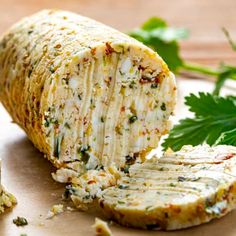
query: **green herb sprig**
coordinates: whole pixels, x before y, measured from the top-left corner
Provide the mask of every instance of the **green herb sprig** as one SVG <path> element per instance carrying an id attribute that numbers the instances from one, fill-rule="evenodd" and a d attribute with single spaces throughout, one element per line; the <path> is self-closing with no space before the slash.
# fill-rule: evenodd
<path id="1" fill-rule="evenodd" d="M 209 93 L 204 93 L 200 92 L 198 96 L 191 94 L 185 98 L 185 103 L 189 108 L 190 111 L 194 113 L 194 117 L 180 120 L 178 124 L 170 131 L 168 138 L 164 140 L 163 146 L 166 150 L 169 147 L 175 151 L 179 150 L 183 145 L 189 144 L 194 146 L 199 144 L 206 143 L 210 145 L 216 145 L 221 144 L 236 145 L 236 97 L 232 96 L 226 97 L 221 97 L 213 95 Z"/>
<path id="2" fill-rule="evenodd" d="M 168 65 L 171 70 L 175 73 L 185 71 L 199 73 L 204 75 L 208 75 L 216 77 L 216 81 L 215 88 L 213 92 L 214 95 L 219 95 L 220 91 L 226 80 L 230 79 L 232 80 L 236 80 L 236 66 L 227 65 L 223 63 L 216 69 L 211 68 L 203 65 L 196 64 L 192 64 L 185 61 L 180 55 L 179 44 L 179 40 L 188 38 L 189 33 L 187 29 L 181 28 L 173 28 L 168 26 L 166 22 L 162 19 L 155 17 L 153 17 L 148 20 L 139 28 L 137 28 L 129 32 L 130 36 L 140 41 L 154 50 L 161 56 Z M 228 31 L 223 27 L 223 31 L 232 49 L 236 51 L 236 45 L 231 38 Z"/>

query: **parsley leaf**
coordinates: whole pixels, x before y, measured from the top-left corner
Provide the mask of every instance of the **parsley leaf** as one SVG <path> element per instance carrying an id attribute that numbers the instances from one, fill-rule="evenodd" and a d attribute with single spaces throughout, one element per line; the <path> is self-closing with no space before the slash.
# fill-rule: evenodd
<path id="1" fill-rule="evenodd" d="M 236 128 L 234 129 L 233 130 L 222 133 L 216 143 L 217 145 L 222 144 L 230 145 L 235 146 L 236 146 Z"/>
<path id="2" fill-rule="evenodd" d="M 219 75 L 217 76 L 217 80 L 215 84 L 215 87 L 213 93 L 215 95 L 219 95 L 220 91 L 224 84 L 226 80 L 230 79 L 232 80 L 236 80 L 236 67 L 232 66 L 224 65 L 222 65 L 220 69 Z"/>
<path id="3" fill-rule="evenodd" d="M 139 28 L 135 29 L 129 33 L 130 36 L 142 42 L 154 50 L 158 52 L 158 53 L 163 59 L 167 64 L 172 71 L 175 72 L 179 70 L 183 64 L 183 60 L 181 58 L 179 54 L 179 46 L 177 41 L 180 39 L 185 39 L 188 35 L 188 30 L 181 28 L 177 28 L 179 29 L 169 27 L 165 21 L 159 18 L 153 17 L 147 21 Z"/>
<path id="4" fill-rule="evenodd" d="M 166 138 L 162 146 L 166 149 L 169 147 L 176 151 L 180 149 L 184 145 L 189 144 L 195 146 L 204 143 L 211 145 L 222 143 L 227 144 L 233 144 L 236 137 L 234 132 L 229 132 L 236 129 L 236 97 L 232 97 L 234 96 L 224 98 L 222 97 L 212 95 L 208 93 L 199 93 L 198 96 L 191 94 L 185 98 L 186 100 L 185 104 L 189 106 L 189 110 L 195 114 L 195 118 L 188 118 L 180 120 L 178 124 L 174 126 L 169 135 L 167 139 Z"/>

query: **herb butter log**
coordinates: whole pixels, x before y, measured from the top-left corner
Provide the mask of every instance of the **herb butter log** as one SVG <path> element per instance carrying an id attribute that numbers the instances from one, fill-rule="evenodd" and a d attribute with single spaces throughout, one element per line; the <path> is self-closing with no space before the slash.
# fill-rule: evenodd
<path id="1" fill-rule="evenodd" d="M 11 208 L 16 204 L 16 200 L 14 196 L 11 194 L 5 191 L 1 184 L 1 158 L 0 160 L 0 214 L 4 212 L 6 208 Z"/>
<path id="2" fill-rule="evenodd" d="M 19 22 L 3 35 L 0 41 L 0 97 L 1 101 L 12 117 L 14 121 L 23 128 L 34 145 L 58 168 L 69 171 L 68 176 L 84 172 L 89 169 L 97 169 L 115 163 L 118 168 L 125 168 L 126 162 L 133 162 L 143 156 L 157 146 L 160 136 L 169 132 L 169 117 L 172 113 L 175 102 L 176 88 L 174 77 L 164 62 L 154 51 L 126 35 L 95 21 L 70 12 L 58 10 L 44 10 Z"/>
<path id="3" fill-rule="evenodd" d="M 206 145 L 194 147 L 190 146 L 185 146 L 178 152 L 167 151 L 161 159 L 153 158 L 142 163 L 132 165 L 129 169 L 129 173 L 119 177 L 116 182 L 109 174 L 98 171 L 96 175 L 90 171 L 81 177 L 72 181 L 75 183 L 67 187 L 67 191 L 71 194 L 71 198 L 78 207 L 83 203 L 91 204 L 96 198 L 100 206 L 109 218 L 125 226 L 147 229 L 154 229 L 173 230 L 185 228 L 201 224 L 223 216 L 236 207 L 236 147 L 228 146 L 218 146 L 212 148 Z"/>

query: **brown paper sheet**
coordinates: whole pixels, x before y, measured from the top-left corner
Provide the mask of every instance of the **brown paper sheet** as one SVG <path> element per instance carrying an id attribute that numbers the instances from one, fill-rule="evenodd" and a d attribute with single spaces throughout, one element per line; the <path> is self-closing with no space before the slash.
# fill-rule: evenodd
<path id="1" fill-rule="evenodd" d="M 65 212 L 50 219 L 46 219 L 48 210 L 55 204 L 63 203 L 65 206 L 71 206 L 71 203 L 62 202 L 61 196 L 64 191 L 64 185 L 57 183 L 51 178 L 51 172 L 55 171 L 52 166 L 43 156 L 31 143 L 27 138 L 23 131 L 16 125 L 12 123 L 10 117 L 0 104 L 0 155 L 3 160 L 2 167 L 2 180 L 4 187 L 16 196 L 18 203 L 12 210 L 8 211 L 0 216 L 0 236 L 19 236 L 22 234 L 27 234 L 27 236 L 86 236 L 95 235 L 94 230 L 91 226 L 94 222 L 95 216 L 103 217 L 99 211 L 89 212 L 69 211 L 65 209 Z M 227 236 L 236 235 L 236 210 L 221 219 L 199 226 L 184 230 L 169 232 L 136 230 L 127 228 L 112 224 L 111 229 L 115 236 L 120 236 L 159 235 L 157 236 L 174 235 L 185 236 L 189 235 L 194 236 L 202 235 Z M 178 79 L 179 97 L 175 120 L 189 115 L 188 111 L 183 105 L 183 97 L 190 92 L 205 91 L 211 91 L 213 84 L 203 81 Z M 29 222 L 28 226 L 20 227 L 15 226 L 11 221 L 18 216 L 25 217 Z"/>

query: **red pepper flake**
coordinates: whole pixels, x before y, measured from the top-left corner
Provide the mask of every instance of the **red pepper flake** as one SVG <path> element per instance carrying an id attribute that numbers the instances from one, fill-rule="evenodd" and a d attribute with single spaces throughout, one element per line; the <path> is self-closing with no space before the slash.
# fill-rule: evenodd
<path id="1" fill-rule="evenodd" d="M 105 46 L 106 45 L 105 53 L 106 55 L 110 55 L 112 53 L 116 51 L 111 47 L 110 43 L 106 42 Z"/>
<path id="2" fill-rule="evenodd" d="M 53 47 L 57 49 L 61 48 L 61 44 L 58 44 Z"/>
<path id="3" fill-rule="evenodd" d="M 125 110 L 125 106 L 122 106 L 121 108 L 121 112 L 124 112 Z"/>
<path id="4" fill-rule="evenodd" d="M 105 84 L 106 82 L 107 87 L 109 87 L 112 79 L 113 78 L 109 76 L 108 79 L 109 80 L 104 80 Z"/>
<path id="5" fill-rule="evenodd" d="M 99 203 L 100 207 L 103 208 L 104 208 L 104 200 L 101 200 Z"/>
<path id="6" fill-rule="evenodd" d="M 40 101 L 37 101 L 36 106 L 38 109 L 40 106 Z"/>
<path id="7" fill-rule="evenodd" d="M 96 53 L 96 48 L 92 48 L 91 50 L 91 54 L 94 56 Z"/>
<path id="8" fill-rule="evenodd" d="M 142 84 L 145 84 L 154 82 L 154 78 L 146 77 L 147 76 L 142 76 L 140 80 L 138 81 Z"/>
<path id="9" fill-rule="evenodd" d="M 224 157 L 224 160 L 226 160 L 230 159 L 236 155 L 232 153 L 230 153 L 228 154 Z"/>
<path id="10" fill-rule="evenodd" d="M 91 184 L 93 184 L 97 182 L 94 180 L 90 180 L 86 183 Z"/>
<path id="11" fill-rule="evenodd" d="M 25 109 L 26 116 L 28 117 L 29 115 L 29 110 L 27 109 Z"/>
<path id="12" fill-rule="evenodd" d="M 214 162 L 214 164 L 219 164 L 223 162 L 225 160 L 227 160 L 232 158 L 236 155 L 232 153 L 230 153 L 226 155 L 220 155 L 216 156 L 217 161 Z"/>
<path id="13" fill-rule="evenodd" d="M 171 204 L 169 204 L 169 209 L 171 209 L 174 213 L 179 214 L 181 212 L 181 208 L 177 206 L 175 206 Z"/>
<path id="14" fill-rule="evenodd" d="M 144 66 L 140 65 L 138 66 L 138 70 L 144 70 L 148 67 L 142 67 Z"/>
<path id="15" fill-rule="evenodd" d="M 154 77 L 150 78 L 152 77 L 142 76 L 140 80 L 138 81 L 142 84 L 152 83 L 159 84 L 161 80 L 159 76 Z"/>
<path id="16" fill-rule="evenodd" d="M 158 133 L 160 133 L 160 130 L 157 128 L 155 128 L 155 132 Z"/>
<path id="17" fill-rule="evenodd" d="M 88 121 L 87 122 L 87 117 L 84 117 L 83 120 L 83 125 L 86 125 Z"/>
<path id="18" fill-rule="evenodd" d="M 157 83 L 157 84 L 161 82 L 161 78 L 158 76 L 156 76 L 155 79 L 155 83 Z"/>
<path id="19" fill-rule="evenodd" d="M 204 211 L 204 205 L 201 203 L 197 205 L 197 212 L 199 212 L 199 213 Z"/>

